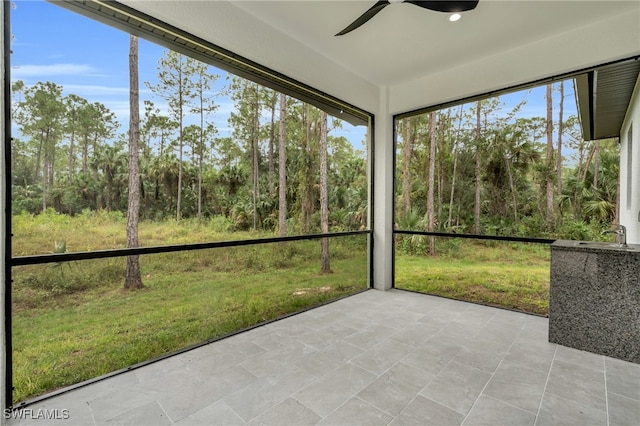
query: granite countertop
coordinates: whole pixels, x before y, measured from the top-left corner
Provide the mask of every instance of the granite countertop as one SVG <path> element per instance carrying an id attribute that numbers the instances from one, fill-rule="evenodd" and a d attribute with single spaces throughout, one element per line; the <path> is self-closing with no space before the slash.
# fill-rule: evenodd
<path id="1" fill-rule="evenodd" d="M 550 246 L 555 249 L 588 252 L 603 252 L 610 253 L 619 252 L 624 254 L 628 254 L 640 256 L 640 244 L 628 244 L 627 247 L 623 247 L 613 242 L 587 241 L 563 240 L 557 240 Z"/>

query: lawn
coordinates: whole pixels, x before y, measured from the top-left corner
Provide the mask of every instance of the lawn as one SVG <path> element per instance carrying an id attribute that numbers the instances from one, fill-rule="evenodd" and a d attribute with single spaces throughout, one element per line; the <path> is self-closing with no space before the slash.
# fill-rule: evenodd
<path id="1" fill-rule="evenodd" d="M 261 323 L 366 289 L 368 276 L 367 235 L 330 238 L 332 274 L 319 274 L 320 242 L 316 240 L 146 255 L 140 257 L 144 290 L 123 291 L 126 258 L 115 258 L 29 266 L 13 267 L 12 295 L 14 402 L 20 401 L 96 377 Z M 437 238 L 437 256 L 409 254 L 409 250 L 396 250 L 395 283 L 397 288 L 417 291 L 545 315 L 548 311 L 549 247 L 540 245 Z M 13 218 L 13 255 L 41 254 L 54 251 L 55 241 L 64 241 L 69 252 L 125 247 L 124 219 L 116 214 L 91 212 L 74 218 L 53 214 L 35 216 L 21 215 Z M 252 232 L 232 233 L 217 221 L 143 222 L 140 227 L 141 245 L 160 245 L 256 238 L 274 235 Z"/>
<path id="2" fill-rule="evenodd" d="M 481 242 L 469 240 L 441 240 L 437 242 L 437 256 L 413 255 L 397 253 L 395 260 L 395 288 L 415 291 L 543 315 L 548 315 L 550 267 L 550 250 L 548 246 L 522 243 L 487 241 Z"/>
<path id="3" fill-rule="evenodd" d="M 17 267 L 12 270 L 14 281 L 12 289 L 14 402 L 20 401 L 123 368 L 347 295 L 366 289 L 368 272 L 365 235 L 330 239 L 332 274 L 319 274 L 320 242 L 316 240 L 140 256 L 144 289 L 137 291 L 123 291 L 125 258 L 117 258 Z M 67 241 L 73 245 L 82 243 L 82 235 L 86 236 L 85 244 L 99 249 L 114 245 L 113 235 L 119 235 L 117 224 L 107 223 L 103 226 L 83 226 L 80 220 L 57 218 L 62 224 L 50 225 L 50 233 L 36 232 L 17 234 L 14 243 L 20 251 L 31 252 L 63 234 L 62 227 L 73 233 Z M 184 223 L 194 240 L 203 239 L 215 232 L 207 227 Z M 183 238 L 178 225 L 172 224 L 174 241 Z M 146 229 L 162 235 L 160 224 L 147 224 Z M 226 239 L 238 238 L 237 233 Z"/>

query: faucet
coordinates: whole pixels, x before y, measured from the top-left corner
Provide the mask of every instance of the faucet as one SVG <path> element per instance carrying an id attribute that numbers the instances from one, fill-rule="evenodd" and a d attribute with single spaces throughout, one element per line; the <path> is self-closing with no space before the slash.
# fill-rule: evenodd
<path id="1" fill-rule="evenodd" d="M 606 230 L 601 233 L 601 235 L 610 234 L 615 234 L 616 236 L 616 243 L 617 243 L 622 247 L 627 247 L 626 236 L 626 227 L 622 225 L 616 225 L 616 228 L 611 230 Z"/>

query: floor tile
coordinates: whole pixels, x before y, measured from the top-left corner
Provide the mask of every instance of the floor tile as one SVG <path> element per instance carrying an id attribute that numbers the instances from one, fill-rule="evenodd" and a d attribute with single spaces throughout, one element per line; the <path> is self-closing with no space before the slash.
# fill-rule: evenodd
<path id="1" fill-rule="evenodd" d="M 355 365 L 350 364 L 346 364 L 333 372 L 324 376 L 292 396 L 298 400 L 318 414 L 322 416 L 326 416 L 350 399 L 368 385 L 376 379 L 376 375 Z"/>
<path id="2" fill-rule="evenodd" d="M 628 426 L 637 426 L 640 422 L 640 400 L 630 399 L 620 395 L 609 393 L 608 396 L 608 402 L 609 424 L 611 426 L 623 425 Z"/>
<path id="3" fill-rule="evenodd" d="M 490 373 L 494 372 L 503 358 L 504 354 L 499 352 L 484 350 L 463 347 L 456 355 L 453 360 L 481 370 Z"/>
<path id="4" fill-rule="evenodd" d="M 290 425 L 302 426 L 309 425 L 314 425 L 321 420 L 320 416 L 298 401 L 293 398 L 289 398 L 274 406 L 249 422 L 248 425 L 271 425 L 275 426 Z"/>
<path id="5" fill-rule="evenodd" d="M 395 416 L 416 396 L 419 391 L 425 387 L 434 376 L 431 374 L 402 363 L 398 363 L 388 371 L 356 395 L 361 399 L 388 414 Z"/>
<path id="6" fill-rule="evenodd" d="M 283 364 L 294 364 L 307 356 L 317 352 L 317 349 L 294 341 L 293 344 L 273 350 L 259 354 L 239 364 L 258 377 L 264 377 L 280 369 Z"/>
<path id="7" fill-rule="evenodd" d="M 420 323 L 415 325 L 409 326 L 397 332 L 389 337 L 392 340 L 402 343 L 414 346 L 419 346 L 425 343 L 427 340 L 440 331 L 441 326 L 433 324 L 428 324 Z"/>
<path id="8" fill-rule="evenodd" d="M 284 400 L 310 383 L 314 378 L 308 375 L 298 367 L 295 366 L 284 371 L 260 379 L 245 387 L 239 391 L 226 396 L 224 400 L 244 421 L 248 421 L 261 414 L 268 409 Z"/>
<path id="9" fill-rule="evenodd" d="M 159 404 L 155 400 L 143 406 L 128 411 L 114 418 L 108 420 L 105 424 L 108 425 L 120 425 L 143 426 L 160 426 L 171 425 L 172 422 Z"/>
<path id="10" fill-rule="evenodd" d="M 164 392 L 155 394 L 157 400 L 173 421 L 177 421 L 195 413 L 205 407 L 229 394 L 237 391 L 257 381 L 257 377 L 240 366 L 233 366 L 220 372 L 212 379 L 206 376 L 199 376 L 181 381 L 173 380 Z M 147 392 L 162 389 L 162 382 L 140 384 L 136 389 L 143 389 Z"/>
<path id="11" fill-rule="evenodd" d="M 547 373 L 539 370 L 530 369 L 519 365 L 507 362 L 503 362 L 493 375 L 483 392 L 484 394 L 535 414 L 537 413 L 544 392 L 547 379 Z"/>
<path id="12" fill-rule="evenodd" d="M 385 340 L 353 359 L 352 363 L 361 367 L 378 375 L 383 373 L 390 368 L 397 362 L 414 349 L 412 346 L 401 343 L 391 340 Z"/>
<path id="13" fill-rule="evenodd" d="M 560 345 L 558 345 L 555 358 L 557 360 L 569 363 L 575 364 L 581 367 L 593 369 L 599 371 L 604 371 L 604 356 Z"/>
<path id="14" fill-rule="evenodd" d="M 538 416 L 536 420 L 536 426 L 601 426 L 607 424 L 607 415 L 605 411 L 586 405 L 582 405 L 570 400 L 565 399 L 545 392 Z"/>
<path id="15" fill-rule="evenodd" d="M 554 360 L 551 369 L 546 391 L 547 392 L 563 398 L 569 400 L 601 410 L 606 410 L 605 387 L 604 372 L 594 370 L 590 368 L 581 367 L 576 364 Z"/>
<path id="16" fill-rule="evenodd" d="M 341 340 L 338 340 L 299 361 L 295 364 L 309 374 L 318 377 L 328 374 L 340 367 L 352 359 L 364 352 L 364 350 Z"/>
<path id="17" fill-rule="evenodd" d="M 442 338 L 432 338 L 421 346 L 416 348 L 402 359 L 403 362 L 433 374 L 438 374 L 462 349 L 462 345 L 458 343 L 452 342 Z"/>
<path id="18" fill-rule="evenodd" d="M 371 426 L 383 426 L 388 424 L 392 419 L 392 417 L 361 400 L 354 397 L 341 406 L 322 420 L 319 425 L 329 426 L 330 425 Z"/>
<path id="19" fill-rule="evenodd" d="M 615 393 L 636 400 L 640 400 L 640 364 L 636 364 L 611 358 L 605 358 L 606 377 L 607 391 Z"/>
<path id="20" fill-rule="evenodd" d="M 225 426 L 244 425 L 245 423 L 224 401 L 220 400 L 181 420 L 175 423 L 176 425 L 183 426 Z"/>
<path id="21" fill-rule="evenodd" d="M 424 396 L 461 413 L 467 413 L 474 403 L 489 380 L 491 375 L 475 368 L 453 361 L 448 365 L 419 393 Z"/>
<path id="22" fill-rule="evenodd" d="M 395 426 L 413 425 L 418 426 L 429 426 L 460 425 L 465 417 L 464 415 L 427 398 L 418 395 L 393 421 L 390 425 Z"/>
<path id="23" fill-rule="evenodd" d="M 363 349 L 367 350 L 379 344 L 381 340 L 386 338 L 397 332 L 397 330 L 384 326 L 374 327 L 370 326 L 367 328 L 352 334 L 342 339 L 346 342 Z"/>
<path id="24" fill-rule="evenodd" d="M 493 426 L 498 425 L 521 426 L 533 426 L 536 419 L 536 415 L 532 413 L 525 411 L 490 397 L 482 395 L 478 400 L 462 423 L 464 425 L 480 425 Z"/>
<path id="25" fill-rule="evenodd" d="M 521 346 L 514 344 L 505 356 L 503 360 L 507 362 L 519 365 L 523 367 L 539 370 L 540 371 L 546 373 L 550 370 L 554 356 L 555 351 L 541 351 L 525 349 Z"/>
<path id="26" fill-rule="evenodd" d="M 102 396 L 88 402 L 88 404 L 92 411 L 95 421 L 99 424 L 135 409 L 145 406 L 150 403 L 154 403 L 156 394 L 127 390 L 119 390 L 107 395 Z"/>

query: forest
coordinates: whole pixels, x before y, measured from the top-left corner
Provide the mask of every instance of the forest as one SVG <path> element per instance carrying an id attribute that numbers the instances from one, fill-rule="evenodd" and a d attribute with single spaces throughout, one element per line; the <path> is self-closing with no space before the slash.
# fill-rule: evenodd
<path id="1" fill-rule="evenodd" d="M 564 112 L 567 99 L 574 101 L 572 80 L 544 86 L 545 116 L 527 117 L 520 111 L 526 107 L 526 100 L 514 106 L 507 106 L 499 96 L 403 118 L 397 124 L 398 139 L 396 155 L 396 228 L 404 230 L 434 231 L 466 234 L 597 240 L 601 231 L 609 227 L 617 218 L 619 187 L 618 183 L 619 149 L 617 140 L 583 141 L 576 115 L 566 116 Z M 564 95 L 571 89 L 571 96 Z"/>
<path id="2" fill-rule="evenodd" d="M 159 63 L 157 86 L 147 85 L 168 109 L 163 110 L 146 100 L 140 124 L 140 219 L 151 221 L 190 218 L 223 222 L 229 231 L 259 230 L 276 233 L 279 228 L 279 188 L 285 186 L 286 226 L 290 234 L 306 234 L 320 231 L 320 152 L 324 138 L 327 145 L 327 176 L 329 225 L 332 231 L 365 229 L 367 221 L 367 155 L 343 136 L 332 136 L 343 124 L 316 108 L 243 79 L 229 76 L 223 94 L 234 101 L 234 110 L 228 115 L 231 137 L 220 137 L 212 118 L 218 107 L 215 102 L 220 93 L 210 93 L 217 76 L 207 65 L 167 50 Z M 576 116 L 563 117 L 564 90 L 569 81 L 547 87 L 547 117 L 521 118 L 519 112 L 527 102 L 508 107 L 497 97 L 400 119 L 397 123 L 396 185 L 396 229 L 515 236 L 595 239 L 600 230 L 615 221 L 618 195 L 618 145 L 616 140 L 583 141 Z M 122 132 L 114 114 L 103 105 L 72 94 L 63 97 L 63 87 L 48 81 L 28 87 L 20 80 L 13 84 L 13 116 L 20 130 L 12 145 L 12 214 L 37 214 L 50 209 L 73 217 L 85 211 L 104 210 L 126 214 L 128 177 L 127 134 Z"/>
<path id="3" fill-rule="evenodd" d="M 224 221 L 230 231 L 258 230 L 273 231 L 278 230 L 279 190 L 285 186 L 286 224 L 292 234 L 319 233 L 321 146 L 326 145 L 331 230 L 363 229 L 366 225 L 367 209 L 366 155 L 343 136 L 333 136 L 343 123 L 316 108 L 249 81 L 236 77 L 228 77 L 222 92 L 214 93 L 211 88 L 219 77 L 208 65 L 171 51 L 166 51 L 158 66 L 158 84 L 145 83 L 160 104 L 168 107 L 162 110 L 151 101 L 145 101 L 139 125 L 140 219 L 152 221 L 191 219 Z M 104 210 L 126 214 L 128 194 L 128 134 L 120 129 L 115 115 L 102 104 L 72 94 L 63 96 L 63 87 L 47 80 L 29 87 L 19 80 L 13 83 L 13 116 L 19 130 L 12 147 L 12 214 L 37 214 L 50 209 L 73 216 L 85 211 Z M 235 108 L 227 117 L 232 136 L 220 138 L 213 119 L 219 107 L 216 101 L 222 95 L 232 100 Z"/>

